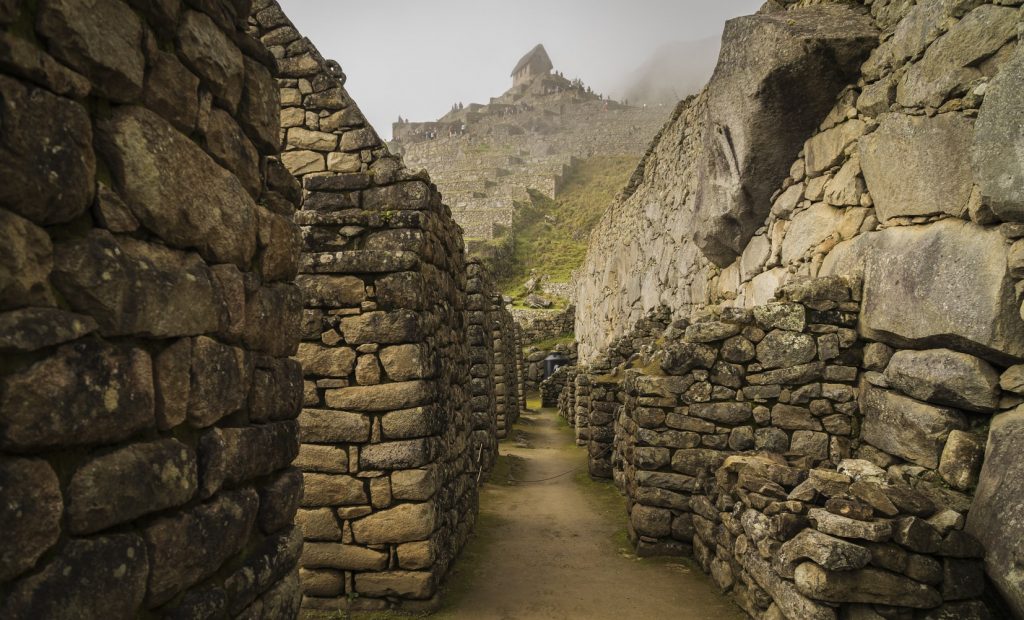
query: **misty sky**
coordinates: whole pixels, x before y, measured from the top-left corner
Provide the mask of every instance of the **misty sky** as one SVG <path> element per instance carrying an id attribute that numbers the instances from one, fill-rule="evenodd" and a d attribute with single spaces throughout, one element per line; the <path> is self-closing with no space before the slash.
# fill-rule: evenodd
<path id="1" fill-rule="evenodd" d="M 556 68 L 570 78 L 579 77 L 598 92 L 618 97 L 633 72 L 666 43 L 719 37 L 725 20 L 756 11 L 763 0 L 390 0 L 280 0 L 282 7 L 302 34 L 311 39 L 325 57 L 338 60 L 348 77 L 347 89 L 383 137 L 390 138 L 390 125 L 400 115 L 414 121 L 433 120 L 447 112 L 455 101 L 484 103 L 511 87 L 510 72 L 519 58 L 539 42 L 544 44 Z"/>

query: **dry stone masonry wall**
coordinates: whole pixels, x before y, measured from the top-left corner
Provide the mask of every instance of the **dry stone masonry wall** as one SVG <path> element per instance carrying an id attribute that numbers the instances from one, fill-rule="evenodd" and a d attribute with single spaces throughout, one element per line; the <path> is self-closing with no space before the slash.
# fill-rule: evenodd
<path id="1" fill-rule="evenodd" d="M 305 377 L 298 466 L 303 470 L 306 490 L 297 517 L 306 539 L 301 575 L 304 614 L 312 616 L 342 609 L 419 611 L 437 606 L 438 586 L 474 526 L 480 480 L 496 457 L 499 405 L 504 413 L 508 395 L 497 400 L 494 388 L 517 384 L 514 375 L 506 377 L 505 335 L 510 321 L 481 265 L 465 263 L 461 231 L 426 174 L 411 174 L 378 138 L 344 88 L 345 76 L 336 62 L 323 59 L 313 45 L 299 34 L 274 2 L 262 1 L 254 14 L 254 28 L 278 61 L 282 160 L 301 185 L 293 190 L 302 200 L 295 220 L 301 226 L 302 252 L 298 278 L 305 310 L 298 354 Z"/>
<path id="2" fill-rule="evenodd" d="M 1024 588 L 1017 567 L 1024 559 L 1022 547 L 1020 465 L 1008 455 L 1023 446 L 1020 380 L 1024 332 L 1024 218 L 1021 123 L 1024 57 L 1019 41 L 1024 10 L 1019 1 L 954 3 L 931 0 L 908 2 L 878 0 L 862 3 L 768 2 L 758 15 L 734 20 L 726 30 L 719 70 L 705 91 L 681 104 L 646 156 L 624 196 L 596 227 L 578 285 L 576 330 L 582 365 L 601 360 L 646 312 L 665 306 L 677 320 L 759 307 L 772 300 L 778 287 L 816 277 L 844 276 L 864 283 L 856 322 L 841 327 L 855 330 L 864 351 L 856 400 L 860 424 L 852 427 L 851 455 L 886 470 L 882 486 L 899 483 L 926 492 L 936 513 L 897 507 L 893 528 L 907 516 L 955 523 L 930 523 L 943 537 L 966 530 L 982 544 L 988 580 L 1012 611 L 994 608 L 992 614 L 1024 614 Z M 796 576 L 796 588 L 809 599 L 854 605 L 869 592 L 886 601 L 873 576 L 838 575 L 825 559 Z M 976 562 L 960 563 L 931 544 L 917 549 L 897 541 L 903 548 L 941 563 L 945 579 L 894 570 L 938 592 L 944 606 L 979 595 Z M 785 106 L 782 120 L 771 89 L 757 90 L 760 101 L 750 101 L 728 64 L 752 48 L 766 51 L 751 62 L 768 83 L 793 88 L 785 102 L 808 101 L 809 106 Z M 833 48 L 847 81 L 830 81 L 831 109 L 822 108 L 811 65 L 786 51 L 800 41 L 816 49 Z M 709 529 L 701 540 L 721 578 L 730 556 L 722 550 L 721 529 Z M 706 497 L 723 514 L 738 497 L 732 477 Z M 828 506 L 820 496 L 800 500 L 807 511 Z M 949 612 L 973 618 L 978 606 L 970 602 Z M 753 575 L 760 568 L 730 564 L 733 576 Z M 920 607 L 946 609 L 930 590 Z M 946 583 L 957 578 L 971 585 L 951 594 Z M 705 519 L 738 536 L 708 511 Z M 781 608 L 783 616 L 804 617 L 803 611 Z M 790 81 L 769 78 L 791 71 Z M 791 152 L 785 167 L 778 159 Z"/>
<path id="3" fill-rule="evenodd" d="M 302 492 L 302 475 L 289 465 L 297 451 L 302 370 L 292 358 L 299 338 L 301 299 L 294 281 L 299 259 L 298 231 L 291 219 L 297 197 L 290 176 L 277 159 L 278 98 L 272 57 L 245 32 L 247 1 L 159 2 L 46 0 L 0 3 L 0 335 L 0 617 L 15 619 L 58 618 L 201 617 L 294 618 L 300 601 L 297 564 L 304 541 L 293 520 Z"/>
<path id="4" fill-rule="evenodd" d="M 585 424 L 593 476 L 612 476 L 627 498 L 630 537 L 640 555 L 691 555 L 754 618 L 990 618 L 1009 614 L 985 576 L 983 559 L 1012 554 L 1013 542 L 984 545 L 980 540 L 1006 509 L 999 501 L 1014 501 L 1010 490 L 979 485 L 990 413 L 1016 405 L 1020 366 L 1001 374 L 981 359 L 947 349 L 899 350 L 860 336 L 856 330 L 860 298 L 860 281 L 828 277 L 783 287 L 774 302 L 750 309 L 728 308 L 687 321 L 676 321 L 653 342 L 647 331 L 617 349 L 636 351 L 630 358 L 599 374 L 562 391 L 562 403 L 576 401 L 576 429 Z M 1005 441 L 988 451 L 1005 468 L 1009 447 Z M 1012 424 L 1016 412 L 999 415 L 991 425 Z M 999 496 L 979 507 L 976 492 Z M 614 453 L 605 461 L 600 450 L 612 440 Z M 613 438 L 607 439 L 609 413 L 615 417 Z M 586 420 L 578 413 L 586 400 Z"/>

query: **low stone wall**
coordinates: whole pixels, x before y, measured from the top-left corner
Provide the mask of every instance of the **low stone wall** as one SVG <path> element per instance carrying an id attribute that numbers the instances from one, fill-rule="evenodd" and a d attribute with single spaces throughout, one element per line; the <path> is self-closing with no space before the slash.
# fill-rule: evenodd
<path id="1" fill-rule="evenodd" d="M 988 618 L 1010 613 L 997 605 L 999 596 L 986 587 L 983 558 L 1005 553 L 1002 543 L 984 548 L 985 524 L 1005 513 L 991 510 L 997 493 L 978 472 L 1011 467 L 1005 441 L 985 451 L 985 436 L 991 421 L 993 437 L 1004 437 L 1024 410 L 1019 404 L 1022 367 L 1001 368 L 968 354 L 945 349 L 896 350 L 858 335 L 859 283 L 831 276 L 780 288 L 777 302 L 751 309 L 722 308 L 687 325 L 675 322 L 654 345 L 637 347 L 639 353 L 602 376 L 577 374 L 575 390 L 577 413 L 587 380 L 595 382 L 587 415 L 603 414 L 611 393 L 620 394 L 611 471 L 627 497 L 630 537 L 640 555 L 693 555 L 723 591 L 731 591 L 740 605 L 754 618 L 921 617 Z M 593 458 L 601 442 L 588 438 L 592 471 L 603 477 L 608 467 Z M 602 434 L 604 427 L 589 418 L 586 432 Z"/>
<path id="2" fill-rule="evenodd" d="M 528 309 L 522 308 L 512 310 L 513 315 L 522 332 L 522 338 L 527 345 L 558 338 L 572 334 L 575 320 L 575 306 L 571 305 L 561 310 Z"/>
<path id="3" fill-rule="evenodd" d="M 541 382 L 539 389 L 541 396 L 541 403 L 543 407 L 557 407 L 560 395 L 566 386 L 574 376 L 575 371 L 573 366 L 561 366 L 554 371 L 548 378 Z"/>
<path id="4" fill-rule="evenodd" d="M 199 3 L 5 1 L 0 9 L 0 289 L 0 618 L 61 618 L 210 617 L 293 618 L 299 606 L 297 563 L 304 542 L 292 519 L 302 493 L 302 475 L 290 465 L 297 452 L 302 373 L 294 359 L 302 303 L 294 279 L 298 258 L 294 184 L 277 159 L 277 92 L 272 75 L 274 60 L 245 31 L 245 3 L 215 0 Z"/>
<path id="5" fill-rule="evenodd" d="M 477 261 L 471 259 L 467 265 L 467 283 L 469 316 L 468 336 L 471 368 L 470 392 L 472 415 L 472 436 L 470 451 L 481 464 L 482 470 L 490 470 L 497 455 L 497 412 L 495 398 L 496 343 L 494 339 L 498 309 L 493 304 L 493 283 L 483 266 Z"/>
<path id="6" fill-rule="evenodd" d="M 426 174 L 409 172 L 387 149 L 344 89 L 345 77 L 337 63 L 323 59 L 311 43 L 300 36 L 274 1 L 260 1 L 255 18 L 260 37 L 278 59 L 283 160 L 302 187 L 302 206 L 295 219 L 301 226 L 303 250 L 299 277 L 305 309 L 299 353 L 305 380 L 298 465 L 304 472 L 306 491 L 297 518 L 306 538 L 301 575 L 304 616 L 316 617 L 344 610 L 424 610 L 436 607 L 440 582 L 467 539 L 475 520 L 481 475 L 493 464 L 497 448 L 497 403 L 494 386 L 505 383 L 503 345 L 494 339 L 504 324 L 489 275 L 476 264 L 466 265 L 461 231 Z"/>
<path id="7" fill-rule="evenodd" d="M 492 337 L 495 353 L 493 398 L 496 411 L 496 432 L 499 439 L 507 437 L 519 414 L 526 407 L 520 392 L 521 379 L 519 375 L 522 364 L 523 353 L 518 338 L 518 332 L 510 311 L 505 307 L 502 295 L 494 290 L 492 296 L 495 317 Z"/>

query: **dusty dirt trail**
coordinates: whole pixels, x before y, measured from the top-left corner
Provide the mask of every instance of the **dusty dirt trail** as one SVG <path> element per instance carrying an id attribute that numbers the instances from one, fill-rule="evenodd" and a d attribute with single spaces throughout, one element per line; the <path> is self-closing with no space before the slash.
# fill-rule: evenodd
<path id="1" fill-rule="evenodd" d="M 745 617 L 734 604 L 721 595 L 697 567 L 679 560 L 638 559 L 629 552 L 624 530 L 625 510 L 622 499 L 610 484 L 591 481 L 585 472 L 586 450 L 574 446 L 572 433 L 551 409 L 523 415 L 516 428 L 518 440 L 508 440 L 501 445 L 502 457 L 482 495 L 476 534 L 455 564 L 444 597 L 446 604 L 433 618 L 476 619 L 628 619 L 728 620 Z M 517 480 L 543 479 L 583 466 L 580 471 L 542 483 L 509 483 L 510 476 Z"/>

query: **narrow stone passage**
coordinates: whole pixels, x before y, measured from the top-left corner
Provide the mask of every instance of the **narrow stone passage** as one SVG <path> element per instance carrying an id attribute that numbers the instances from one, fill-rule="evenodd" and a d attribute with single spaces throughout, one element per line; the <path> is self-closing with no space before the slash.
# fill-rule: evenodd
<path id="1" fill-rule="evenodd" d="M 454 566 L 447 588 L 445 608 L 434 617 L 458 619 L 672 618 L 726 620 L 745 617 L 735 605 L 718 593 L 711 582 L 695 567 L 680 559 L 640 559 L 630 553 L 623 528 L 625 511 L 622 498 L 609 483 L 594 482 L 586 475 L 586 451 L 574 445 L 572 433 L 550 408 L 524 414 L 516 425 L 514 438 L 501 446 L 501 456 L 490 481 L 481 491 L 481 509 L 476 534 Z M 554 476 L 578 467 L 577 472 L 540 483 L 517 483 L 509 480 L 537 480 Z"/>

